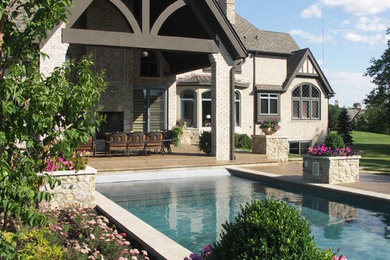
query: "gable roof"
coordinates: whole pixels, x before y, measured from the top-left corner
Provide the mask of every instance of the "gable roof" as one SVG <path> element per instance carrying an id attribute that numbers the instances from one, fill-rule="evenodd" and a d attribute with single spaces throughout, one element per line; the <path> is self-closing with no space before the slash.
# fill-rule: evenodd
<path id="1" fill-rule="evenodd" d="M 282 54 L 289 54 L 300 49 L 299 47 L 290 34 L 286 33 L 266 31 L 258 29 L 244 18 L 237 14 L 236 15 L 236 20 L 233 26 L 238 35 L 248 51 L 257 52 L 271 53 Z"/>
<path id="2" fill-rule="evenodd" d="M 292 82 L 295 77 L 299 76 L 299 71 L 303 64 L 307 59 L 311 62 L 318 75 L 310 75 L 317 78 L 318 78 L 320 82 L 324 89 L 325 93 L 329 96 L 333 96 L 335 93 L 331 87 L 329 83 L 317 62 L 314 57 L 310 49 L 306 48 L 306 49 L 299 50 L 292 53 L 287 59 L 287 75 L 286 80 L 283 85 L 283 89 L 286 90 L 290 86 Z"/>

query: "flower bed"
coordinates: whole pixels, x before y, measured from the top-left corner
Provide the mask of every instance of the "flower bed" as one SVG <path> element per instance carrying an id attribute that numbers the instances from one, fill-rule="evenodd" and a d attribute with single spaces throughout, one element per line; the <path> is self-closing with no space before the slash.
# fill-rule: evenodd
<path id="1" fill-rule="evenodd" d="M 23 257 L 35 259 L 129 259 L 136 260 L 140 259 L 149 260 L 148 253 L 144 250 L 140 250 L 131 247 L 130 241 L 128 241 L 125 233 L 119 233 L 114 226 L 110 224 L 106 217 L 98 215 L 93 209 L 69 208 L 68 209 L 47 211 L 45 213 L 51 221 L 47 227 L 35 228 L 19 227 L 18 232 L 3 232 L 0 236 L 3 240 L 5 244 L 14 249 L 16 254 Z"/>
<path id="2" fill-rule="evenodd" d="M 317 145 L 309 148 L 307 155 L 303 155 L 303 175 L 304 179 L 311 182 L 335 184 L 342 183 L 353 183 L 359 181 L 359 170 L 360 156 L 356 156 L 356 152 L 352 151 L 349 147 L 333 149 L 324 145 Z"/>

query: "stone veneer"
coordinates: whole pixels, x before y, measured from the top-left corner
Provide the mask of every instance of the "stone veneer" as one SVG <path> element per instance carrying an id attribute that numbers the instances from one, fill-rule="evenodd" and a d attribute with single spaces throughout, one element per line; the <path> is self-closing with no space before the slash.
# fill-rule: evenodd
<path id="1" fill-rule="evenodd" d="M 354 183 L 359 181 L 359 168 L 360 156 L 338 157 L 325 157 L 319 156 L 303 155 L 303 176 L 305 180 L 313 182 L 334 184 L 343 183 Z"/>
<path id="2" fill-rule="evenodd" d="M 183 134 L 180 139 L 180 143 L 183 144 L 187 144 L 196 145 L 199 143 L 199 139 L 200 133 L 199 129 L 184 129 L 183 132 Z"/>
<path id="3" fill-rule="evenodd" d="M 54 195 L 49 203 L 42 203 L 41 207 L 50 209 L 70 207 L 70 206 L 91 207 L 96 207 L 95 196 L 95 177 L 97 170 L 89 166 L 85 170 L 81 170 L 76 173 L 73 171 L 59 171 L 51 173 L 54 178 L 61 180 L 61 185 L 56 186 L 52 191 L 48 185 L 45 185 L 42 189 L 50 192 Z"/>
<path id="4" fill-rule="evenodd" d="M 266 154 L 268 159 L 272 159 L 282 161 L 288 161 L 288 157 L 289 147 L 287 137 L 268 135 L 254 135 L 253 137 L 252 135 L 253 144 L 253 148 L 252 152 L 254 153 L 261 154 Z"/>

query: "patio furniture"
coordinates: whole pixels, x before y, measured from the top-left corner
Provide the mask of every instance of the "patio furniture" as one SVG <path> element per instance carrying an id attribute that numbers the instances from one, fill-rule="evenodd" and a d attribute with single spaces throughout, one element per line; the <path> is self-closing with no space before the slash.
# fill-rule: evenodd
<path id="1" fill-rule="evenodd" d="M 127 156 L 129 155 L 128 152 L 128 135 L 129 134 L 120 132 L 122 133 L 117 132 L 119 133 L 106 133 L 105 148 L 105 157 L 108 153 L 111 158 L 111 152 L 114 151 L 122 151 L 122 153 L 126 152 Z"/>
<path id="2" fill-rule="evenodd" d="M 146 137 L 145 147 L 144 152 L 146 157 L 148 150 L 149 152 L 152 148 L 154 151 L 158 151 L 162 153 L 163 156 L 164 154 L 164 143 L 163 132 L 149 132 Z"/>
<path id="3" fill-rule="evenodd" d="M 128 134 L 128 148 L 129 152 L 130 150 L 134 152 L 135 151 L 137 151 L 144 152 L 145 148 L 146 137 L 145 133 L 141 132 L 133 132 Z"/>
<path id="4" fill-rule="evenodd" d="M 173 142 L 175 135 L 172 130 L 168 130 L 168 131 L 163 132 L 163 143 L 164 149 L 166 148 L 168 153 L 172 153 L 171 145 Z"/>
<path id="5" fill-rule="evenodd" d="M 96 147 L 95 140 L 93 136 L 90 136 L 88 142 L 83 144 L 81 144 L 74 150 L 77 152 L 83 151 L 92 152 L 93 156 L 94 157 L 95 157 Z"/>

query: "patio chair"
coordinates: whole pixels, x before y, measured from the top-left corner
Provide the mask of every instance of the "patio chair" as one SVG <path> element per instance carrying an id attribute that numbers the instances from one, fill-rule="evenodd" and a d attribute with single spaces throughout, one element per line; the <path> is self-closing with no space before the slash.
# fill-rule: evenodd
<path id="1" fill-rule="evenodd" d="M 144 152 L 146 139 L 145 133 L 141 132 L 133 132 L 128 134 L 128 148 L 129 152 L 130 150 L 134 152 L 137 151 Z"/>
<path id="2" fill-rule="evenodd" d="M 111 158 L 111 152 L 114 151 L 122 151 L 122 153 L 126 152 L 127 156 L 129 155 L 128 150 L 128 134 L 126 133 L 121 133 L 117 132 L 119 133 L 106 133 L 105 148 L 105 157 L 108 153 Z"/>
<path id="3" fill-rule="evenodd" d="M 149 152 L 152 148 L 155 151 L 159 151 L 163 156 L 164 154 L 164 145 L 163 141 L 164 141 L 162 132 L 149 132 L 146 137 L 145 147 L 144 151 L 146 157 L 148 150 Z"/>
<path id="4" fill-rule="evenodd" d="M 83 151 L 92 152 L 93 157 L 95 157 L 96 147 L 95 140 L 93 136 L 90 136 L 88 142 L 83 144 L 81 144 L 74 150 L 77 152 Z"/>

